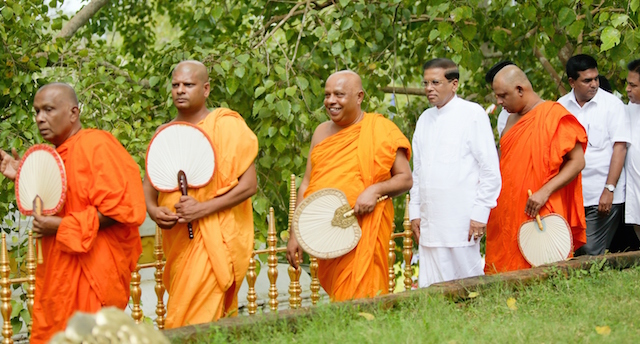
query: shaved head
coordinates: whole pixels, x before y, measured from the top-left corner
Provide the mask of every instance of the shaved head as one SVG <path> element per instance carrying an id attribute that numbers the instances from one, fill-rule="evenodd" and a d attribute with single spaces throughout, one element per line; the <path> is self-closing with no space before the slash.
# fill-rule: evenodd
<path id="1" fill-rule="evenodd" d="M 519 86 L 525 89 L 532 90 L 532 86 L 526 75 L 520 68 L 515 65 L 508 65 L 503 68 L 495 75 L 494 79 L 494 83 L 499 81 L 505 83 L 510 86 L 516 87 Z"/>
<path id="2" fill-rule="evenodd" d="M 516 113 L 521 115 L 525 114 L 542 101 L 539 96 L 535 93 L 529 80 L 524 72 L 520 68 L 515 65 L 507 65 L 498 72 L 495 76 L 492 85 L 498 104 L 510 113 Z"/>
<path id="3" fill-rule="evenodd" d="M 332 121 L 340 127 L 344 128 L 361 120 L 363 113 L 361 108 L 361 104 L 364 98 L 364 91 L 362 87 L 362 81 L 359 75 L 352 71 L 344 70 L 332 74 L 327 80 L 325 84 L 325 97 L 324 104 L 328 114 Z"/>
<path id="4" fill-rule="evenodd" d="M 43 86 L 36 92 L 36 95 L 41 92 L 47 90 L 53 90 L 57 91 L 58 96 L 63 98 L 66 101 L 70 102 L 73 106 L 78 106 L 78 101 L 77 96 L 74 89 L 69 85 L 65 83 L 59 82 L 53 82 L 55 83 L 50 83 Z"/>
<path id="5" fill-rule="evenodd" d="M 334 73 L 327 79 L 327 83 L 331 82 L 330 81 L 343 79 L 348 86 L 353 90 L 357 92 L 363 91 L 361 77 L 356 73 L 350 70 L 343 70 Z"/>
<path id="6" fill-rule="evenodd" d="M 179 63 L 176 66 L 172 74 L 172 78 L 178 71 L 185 71 L 192 72 L 194 76 L 195 76 L 204 83 L 209 82 L 209 74 L 207 68 L 204 64 L 199 61 L 193 60 L 186 60 Z"/>

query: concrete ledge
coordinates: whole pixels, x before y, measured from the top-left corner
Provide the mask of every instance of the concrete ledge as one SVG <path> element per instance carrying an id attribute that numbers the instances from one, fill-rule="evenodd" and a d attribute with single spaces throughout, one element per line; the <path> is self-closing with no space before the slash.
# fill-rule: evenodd
<path id="1" fill-rule="evenodd" d="M 640 264 L 640 251 L 611 254 L 601 256 L 584 256 L 555 264 L 529 269 L 488 276 L 481 276 L 434 284 L 428 288 L 381 296 L 373 298 L 334 303 L 333 305 L 351 307 L 363 310 L 370 309 L 391 308 L 400 302 L 409 300 L 423 294 L 441 294 L 454 299 L 462 299 L 467 297 L 469 292 L 486 289 L 497 284 L 502 284 L 513 287 L 532 284 L 547 279 L 559 271 L 567 275 L 570 270 L 589 269 L 595 263 L 600 263 L 604 260 L 604 265 L 615 269 L 626 269 Z M 199 334 L 205 333 L 213 327 L 230 330 L 238 333 L 248 331 L 257 326 L 284 321 L 294 324 L 299 319 L 310 317 L 317 312 L 317 307 L 307 307 L 296 310 L 287 310 L 262 315 L 248 316 L 242 316 L 222 319 L 217 322 L 187 326 L 164 331 L 164 334 L 172 340 L 180 340 L 186 342 L 193 339 Z"/>

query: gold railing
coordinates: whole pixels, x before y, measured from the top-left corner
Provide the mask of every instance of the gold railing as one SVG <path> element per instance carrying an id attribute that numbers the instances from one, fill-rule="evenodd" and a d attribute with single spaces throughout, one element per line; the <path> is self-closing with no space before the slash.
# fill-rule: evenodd
<path id="1" fill-rule="evenodd" d="M 2 234 L 0 258 L 0 308 L 3 319 L 2 334 L 3 338 L 2 344 L 12 343 L 13 330 L 11 323 L 11 285 L 27 283 L 26 293 L 28 310 L 32 313 L 35 293 L 35 280 L 36 260 L 33 235 L 29 232 L 26 262 L 27 277 L 10 278 L 11 271 L 8 253 L 6 247 L 6 234 Z M 248 284 L 247 307 L 249 315 L 257 314 L 257 295 L 255 287 L 257 277 L 255 256 L 262 254 L 267 254 L 267 273 L 270 285 L 268 295 L 268 306 L 271 311 L 276 311 L 278 307 L 278 290 L 276 284 L 278 276 L 278 254 L 286 251 L 286 247 L 277 247 L 277 233 L 275 225 L 274 209 L 270 207 L 268 219 L 267 249 L 255 250 L 250 258 L 246 279 Z M 162 245 L 162 229 L 156 228 L 154 251 L 155 262 L 138 265 L 132 273 L 130 288 L 132 303 L 131 315 L 136 323 L 142 323 L 144 316 L 141 305 L 142 290 L 140 286 L 141 282 L 140 269 L 155 268 L 154 278 L 157 301 L 155 312 L 157 316 L 155 321 L 159 329 L 164 329 L 165 323 L 166 307 L 163 300 L 165 291 L 165 287 L 163 283 L 164 257 Z M 405 265 L 404 274 L 404 284 L 406 291 L 411 289 L 413 272 L 411 265 L 413 240 L 408 211 L 409 196 L 405 201 L 405 209 L 403 226 L 404 232 L 392 233 L 389 244 L 388 260 L 389 264 L 389 292 L 393 294 L 395 287 L 395 277 L 394 266 L 396 258 L 396 238 L 403 238 L 402 245 L 402 253 Z M 300 278 L 302 271 L 300 267 L 296 269 L 289 265 L 288 272 L 290 282 L 288 290 L 289 296 L 289 308 L 294 309 L 300 308 L 302 304 Z M 318 262 L 314 257 L 310 257 L 310 297 L 312 305 L 316 305 L 320 298 L 320 284 L 318 278 Z M 289 223 L 290 230 L 296 202 L 295 176 L 292 174 L 290 186 Z"/>

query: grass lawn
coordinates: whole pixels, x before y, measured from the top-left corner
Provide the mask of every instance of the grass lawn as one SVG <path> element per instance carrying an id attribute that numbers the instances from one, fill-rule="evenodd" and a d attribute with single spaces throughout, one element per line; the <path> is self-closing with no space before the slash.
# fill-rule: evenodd
<path id="1" fill-rule="evenodd" d="M 511 288 L 501 285 L 492 287 L 467 300 L 454 302 L 439 295 L 419 295 L 388 310 L 381 309 L 364 313 L 352 307 L 325 305 L 319 306 L 318 313 L 312 317 L 299 320 L 294 324 L 281 322 L 264 325 L 239 333 L 231 333 L 226 330 L 213 328 L 211 332 L 201 334 L 197 343 L 227 343 L 231 342 L 250 343 L 636 343 L 640 342 L 640 266 L 620 271 L 607 269 L 573 270 L 568 278 L 558 272 L 553 278 L 533 285 Z"/>

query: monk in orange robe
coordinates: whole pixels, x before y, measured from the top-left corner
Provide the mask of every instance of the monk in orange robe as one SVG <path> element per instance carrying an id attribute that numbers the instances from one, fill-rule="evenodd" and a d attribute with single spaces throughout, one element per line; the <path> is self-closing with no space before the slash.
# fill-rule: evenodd
<path id="1" fill-rule="evenodd" d="M 410 143 L 393 122 L 379 114 L 365 113 L 360 109 L 364 95 L 360 77 L 352 71 L 340 71 L 327 78 L 324 104 L 331 120 L 319 125 L 312 138 L 309 156 L 304 177 L 298 192 L 298 202 L 312 193 L 323 188 L 336 188 L 344 192 L 357 217 L 362 230 L 362 236 L 356 248 L 347 254 L 334 259 L 320 260 L 318 275 L 321 285 L 333 301 L 338 301 L 375 296 L 388 293 L 388 251 L 394 213 L 392 201 L 388 199 L 376 204 L 377 199 L 383 195 L 396 196 L 408 191 L 413 184 L 408 160 L 410 156 Z M 293 235 L 288 242 L 287 258 L 294 267 L 298 266 L 303 251 Z"/>
<path id="2" fill-rule="evenodd" d="M 258 189 L 254 162 L 258 151 L 258 139 L 237 112 L 222 107 L 210 112 L 205 105 L 210 88 L 207 69 L 202 63 L 195 61 L 184 61 L 176 66 L 172 78 L 172 96 L 179 114 L 174 121 L 185 121 L 196 125 L 204 130 L 212 141 L 215 153 L 216 164 L 213 179 L 208 185 L 198 189 L 189 189 L 188 196 L 182 196 L 180 192 L 160 193 L 154 189 L 147 177 L 143 180 L 149 216 L 163 229 L 163 243 L 166 260 L 164 283 L 169 294 L 165 327 L 170 328 L 214 321 L 224 316 L 237 316 L 238 303 L 237 294 L 248 268 L 249 260 L 253 250 L 254 236 L 251 197 Z M 189 240 L 187 225 L 192 222 L 194 238 Z"/>
<path id="3" fill-rule="evenodd" d="M 68 186 L 64 208 L 56 216 L 34 216 L 33 231 L 42 238 L 43 264 L 37 265 L 35 299 L 32 319 L 33 323 L 30 343 L 47 343 L 54 333 L 65 329 L 68 320 L 75 311 L 96 312 L 106 306 L 115 306 L 123 310 L 128 303 L 131 274 L 142 251 L 138 228 L 145 219 L 144 195 L 137 165 L 121 144 L 110 133 L 100 130 L 82 129 L 79 119 L 78 102 L 74 90 L 66 84 L 55 83 L 43 86 L 36 94 L 34 101 L 37 125 L 43 138 L 55 145 L 65 165 Z M 10 179 L 14 179 L 19 158 L 14 150 L 14 158 L 2 151 L 1 172 Z"/>
<path id="4" fill-rule="evenodd" d="M 534 92 L 530 83 L 525 74 L 516 65 L 508 65 L 496 73 L 492 85 L 498 102 L 507 112 L 514 114 L 509 118 L 500 142 L 501 156 L 500 165 L 503 183 L 497 206 L 491 213 L 487 228 L 485 273 L 489 274 L 528 268 L 532 267 L 520 253 L 517 237 L 520 226 L 538 213 L 542 216 L 551 213 L 559 214 L 566 219 L 571 228 L 574 250 L 586 243 L 586 225 L 583 203 L 580 171 L 584 168 L 585 162 L 584 157 L 587 141 L 586 133 L 575 117 L 557 102 L 544 101 Z M 529 189 L 534 193 L 530 198 L 527 194 Z"/>

